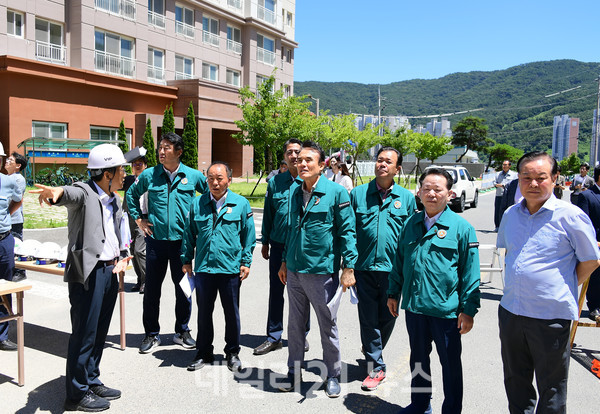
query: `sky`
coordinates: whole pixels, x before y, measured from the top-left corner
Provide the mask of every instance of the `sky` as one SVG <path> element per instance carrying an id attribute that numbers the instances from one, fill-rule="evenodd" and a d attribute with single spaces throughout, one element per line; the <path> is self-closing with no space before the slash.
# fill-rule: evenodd
<path id="1" fill-rule="evenodd" d="M 600 62 L 600 0 L 573 0 L 569 1 L 543 0 L 373 0 L 367 1 L 345 0 L 296 0 L 295 39 L 299 44 L 294 56 L 294 81 L 357 82 L 371 84 L 382 84 L 413 79 L 433 79 L 458 72 L 502 70 L 515 65 L 537 61 L 563 59 L 573 59 L 585 62 Z"/>

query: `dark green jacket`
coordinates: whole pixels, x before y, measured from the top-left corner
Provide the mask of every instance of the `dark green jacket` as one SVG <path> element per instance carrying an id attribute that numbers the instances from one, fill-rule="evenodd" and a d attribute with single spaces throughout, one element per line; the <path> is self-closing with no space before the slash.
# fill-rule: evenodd
<path id="1" fill-rule="evenodd" d="M 256 243 L 256 236 L 253 215 L 250 205 L 247 199 L 228 190 L 225 202 L 216 217 L 216 222 L 213 218 L 213 203 L 208 193 L 194 199 L 187 218 L 183 238 L 181 259 L 183 264 L 190 264 L 195 257 L 194 268 L 195 272 L 234 274 L 239 273 L 241 265 L 250 267 L 254 248 Z"/>
<path id="2" fill-rule="evenodd" d="M 153 238 L 157 240 L 181 240 L 186 216 L 197 191 L 203 194 L 208 192 L 206 177 L 200 172 L 181 164 L 179 170 L 172 184 L 162 165 L 158 165 L 144 170 L 133 185 L 127 190 L 126 197 L 130 216 L 135 220 L 141 216 L 139 199 L 142 194 L 148 191 L 148 219 L 152 226 Z"/>
<path id="3" fill-rule="evenodd" d="M 296 180 L 290 189 L 288 224 L 289 228 L 285 244 L 283 259 L 287 264 L 287 269 L 299 273 L 322 274 L 330 274 L 339 271 L 341 258 L 345 268 L 354 268 L 357 257 L 356 245 L 355 218 L 347 190 L 340 185 L 328 180 L 322 175 L 314 187 L 312 195 L 305 209 L 303 203 L 302 180 Z"/>
<path id="4" fill-rule="evenodd" d="M 427 232 L 424 223 L 424 211 L 415 214 L 407 220 L 401 233 L 394 267 L 390 273 L 388 295 L 401 295 L 401 308 L 416 313 L 442 318 L 456 318 L 460 312 L 474 317 L 480 306 L 480 267 L 478 245 L 474 228 L 464 219 L 446 207 L 434 225 Z"/>
<path id="5" fill-rule="evenodd" d="M 390 193 L 383 203 L 375 179 L 370 182 L 354 188 L 350 195 L 352 207 L 356 216 L 356 224 L 358 259 L 355 266 L 356 270 L 389 272 L 392 268 L 392 260 L 397 249 L 399 236 L 404 223 L 416 210 L 415 196 L 409 191 L 405 189 L 398 184 L 394 184 Z"/>
<path id="6" fill-rule="evenodd" d="M 283 244 L 287 233 L 287 220 L 288 210 L 289 190 L 294 180 L 289 171 L 275 175 L 269 180 L 265 197 L 264 204 L 262 227 L 262 243 L 266 244 L 272 241 Z"/>

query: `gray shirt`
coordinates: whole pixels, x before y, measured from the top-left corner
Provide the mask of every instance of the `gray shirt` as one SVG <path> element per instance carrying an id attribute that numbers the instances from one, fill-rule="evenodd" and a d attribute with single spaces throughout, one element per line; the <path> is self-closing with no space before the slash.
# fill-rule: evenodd
<path id="1" fill-rule="evenodd" d="M 504 193 L 505 187 L 512 181 L 518 177 L 516 172 L 510 170 L 506 173 L 501 170 L 496 177 L 495 184 L 503 184 L 503 187 L 496 187 L 496 197 L 502 197 Z"/>

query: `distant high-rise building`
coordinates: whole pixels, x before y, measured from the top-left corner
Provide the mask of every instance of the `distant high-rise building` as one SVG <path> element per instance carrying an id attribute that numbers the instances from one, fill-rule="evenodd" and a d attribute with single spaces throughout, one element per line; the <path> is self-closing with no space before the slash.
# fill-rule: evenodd
<path id="1" fill-rule="evenodd" d="M 428 132 L 432 135 L 437 136 L 452 136 L 452 132 L 450 124 L 450 121 L 447 120 L 447 118 L 441 118 L 441 122 L 436 119 L 432 119 L 429 123 L 428 121 L 426 128 L 426 132 Z"/>
<path id="2" fill-rule="evenodd" d="M 599 137 L 596 132 L 598 123 L 600 120 L 598 115 L 597 110 L 594 110 L 593 115 L 592 137 L 591 141 L 590 156 L 590 165 L 594 168 L 600 161 L 600 146 Z"/>
<path id="3" fill-rule="evenodd" d="M 572 153 L 577 153 L 579 126 L 579 118 L 570 118 L 568 115 L 554 116 L 552 148 L 552 156 L 560 161 Z"/>

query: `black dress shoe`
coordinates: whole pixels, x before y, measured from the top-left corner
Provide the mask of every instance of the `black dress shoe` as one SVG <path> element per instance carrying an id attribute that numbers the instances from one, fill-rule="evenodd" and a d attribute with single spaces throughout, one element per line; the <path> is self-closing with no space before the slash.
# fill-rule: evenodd
<path id="1" fill-rule="evenodd" d="M 194 360 L 187 366 L 187 370 L 190 371 L 194 371 L 198 370 L 202 368 L 207 364 L 213 363 L 214 361 L 214 356 L 205 357 L 201 357 L 203 356 L 197 354 Z"/>
<path id="2" fill-rule="evenodd" d="M 17 351 L 18 348 L 17 344 L 14 343 L 8 339 L 7 339 L 3 341 L 0 341 L 0 350 L 5 351 Z"/>
<path id="3" fill-rule="evenodd" d="M 590 311 L 587 317 L 593 321 L 596 321 L 599 316 L 600 318 L 600 308 L 596 308 L 596 309 Z"/>
<path id="4" fill-rule="evenodd" d="M 17 273 L 19 274 L 14 274 L 12 280 L 14 282 L 19 282 L 27 279 L 27 277 L 25 274 Z"/>
<path id="5" fill-rule="evenodd" d="M 110 388 L 103 385 L 95 385 L 90 387 L 90 389 L 94 394 L 107 400 L 113 400 L 117 399 L 121 397 L 121 391 L 116 389 Z"/>
<path id="6" fill-rule="evenodd" d="M 98 412 L 106 410 L 110 407 L 110 402 L 104 398 L 100 397 L 96 395 L 89 389 L 88 391 L 81 400 L 77 401 L 66 400 L 64 406 L 65 411 L 75 411 L 94 412 Z"/>
<path id="7" fill-rule="evenodd" d="M 272 351 L 283 348 L 282 347 L 282 341 L 272 342 L 271 342 L 267 340 L 262 343 L 262 344 L 255 348 L 254 349 L 253 354 L 256 355 L 264 355 Z"/>
<path id="8" fill-rule="evenodd" d="M 305 339 L 304 351 L 305 353 L 309 351 L 310 347 L 308 340 Z"/>
<path id="9" fill-rule="evenodd" d="M 242 367 L 242 364 L 238 356 L 238 354 L 230 354 L 226 356 L 228 369 L 233 372 L 237 372 L 241 371 Z"/>

